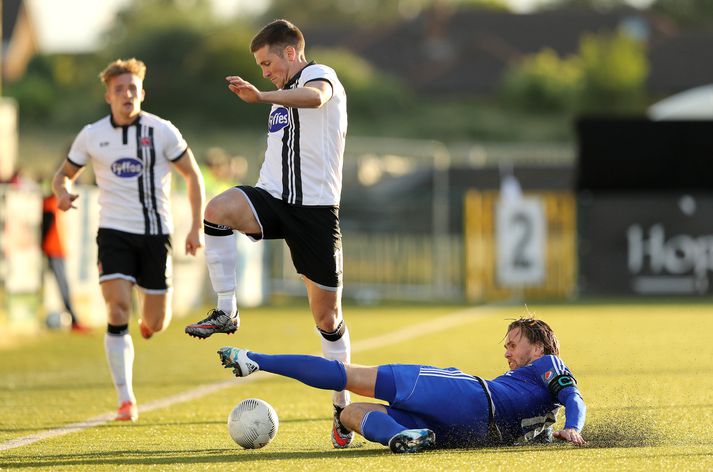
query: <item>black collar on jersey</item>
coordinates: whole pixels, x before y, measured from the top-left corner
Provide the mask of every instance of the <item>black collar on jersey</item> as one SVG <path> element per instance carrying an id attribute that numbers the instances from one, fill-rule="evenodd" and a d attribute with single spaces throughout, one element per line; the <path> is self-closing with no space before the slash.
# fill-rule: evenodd
<path id="1" fill-rule="evenodd" d="M 121 127 L 122 133 L 122 145 L 128 145 L 128 129 L 132 126 L 137 126 L 137 130 L 141 122 L 141 117 L 143 112 L 140 112 L 136 119 L 131 123 L 127 125 L 120 125 L 115 122 L 113 118 L 113 114 L 111 112 L 109 116 L 111 125 L 116 129 Z"/>
<path id="2" fill-rule="evenodd" d="M 310 67 L 308 66 L 313 65 L 316 63 L 313 61 L 311 61 L 306 65 L 297 73 L 284 85 L 282 89 L 287 89 L 291 87 L 300 77 L 305 68 Z"/>
<path id="3" fill-rule="evenodd" d="M 136 119 L 131 123 L 127 125 L 121 125 L 116 123 L 113 118 L 113 114 L 111 112 L 109 116 L 111 125 L 115 128 L 126 127 L 137 125 L 140 123 L 142 112 L 140 112 Z"/>

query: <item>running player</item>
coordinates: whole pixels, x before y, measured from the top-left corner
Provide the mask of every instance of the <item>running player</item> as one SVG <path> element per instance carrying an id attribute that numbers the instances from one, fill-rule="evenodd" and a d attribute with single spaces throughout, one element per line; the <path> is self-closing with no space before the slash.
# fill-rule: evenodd
<path id="1" fill-rule="evenodd" d="M 346 93 L 332 68 L 306 61 L 304 37 L 298 28 L 286 20 L 277 20 L 265 26 L 253 39 L 250 48 L 264 76 L 277 87 L 277 91 L 261 91 L 238 76 L 227 76 L 228 88 L 245 102 L 273 104 L 268 121 L 267 151 L 256 186 L 238 186 L 227 190 L 211 200 L 205 210 L 206 257 L 211 283 L 217 295 L 217 307 L 204 319 L 185 328 L 186 334 L 204 339 L 215 333 L 233 333 L 240 325 L 235 293 L 236 230 L 254 239 L 284 239 L 290 250 L 294 266 L 303 279 L 314 320 L 322 339 L 322 350 L 325 357 L 348 363 L 350 356 L 349 334 L 342 315 L 342 247 L 338 212 L 342 183 L 342 162 L 347 126 Z M 338 423 L 339 412 L 349 403 L 348 391 L 333 394 L 334 416 L 332 441 L 335 448 L 348 447 L 354 436 Z"/>
<path id="2" fill-rule="evenodd" d="M 345 427 L 362 435 L 368 440 L 386 445 L 395 453 L 415 452 L 431 447 L 463 447 L 483 445 L 520 444 L 535 441 L 551 442 L 553 437 L 579 445 L 586 444 L 580 433 L 585 424 L 586 407 L 570 371 L 559 357 L 559 342 L 546 322 L 524 317 L 509 324 L 505 340 L 505 354 L 510 370 L 491 381 L 466 374 L 455 368 L 442 369 L 424 365 L 387 364 L 376 367 L 348 365 L 314 356 L 296 355 L 266 355 L 230 347 L 221 348 L 218 352 L 224 367 L 232 369 L 236 376 L 246 376 L 261 370 L 293 378 L 315 388 L 328 389 L 345 389 L 361 395 L 386 401 L 389 405 L 373 403 L 353 403 L 342 411 L 340 420 Z M 559 406 L 565 406 L 566 421 L 563 430 L 552 433 Z"/>
<path id="3" fill-rule="evenodd" d="M 75 139 L 66 159 L 55 174 L 53 188 L 59 209 L 66 211 L 73 207 L 78 195 L 71 192 L 71 186 L 87 164 L 92 164 L 99 190 L 100 217 L 97 237 L 99 280 L 108 312 L 108 321 L 105 348 L 109 366 L 119 399 L 119 406 L 116 419 L 135 421 L 139 416 L 132 383 L 134 349 L 128 326 L 134 284 L 140 289 L 142 312 L 138 320 L 141 335 L 147 339 L 168 326 L 171 318 L 170 293 L 171 271 L 171 234 L 173 227 L 170 210 L 171 166 L 185 179 L 191 210 L 192 225 L 185 241 L 185 252 L 194 256 L 202 244 L 200 234 L 204 196 L 202 177 L 192 153 L 178 129 L 168 121 L 140 110 L 145 94 L 143 85 L 146 69 L 144 63 L 136 59 L 112 61 L 99 76 L 106 88 L 105 99 L 110 107 L 110 114 L 82 129 Z"/>

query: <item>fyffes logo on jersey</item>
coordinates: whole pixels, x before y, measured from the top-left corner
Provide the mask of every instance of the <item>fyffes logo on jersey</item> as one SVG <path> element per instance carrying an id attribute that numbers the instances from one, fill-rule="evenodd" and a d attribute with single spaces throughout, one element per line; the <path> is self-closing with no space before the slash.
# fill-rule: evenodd
<path id="1" fill-rule="evenodd" d="M 288 111 L 285 107 L 279 107 L 272 111 L 269 117 L 268 124 L 268 129 L 270 133 L 276 132 L 282 129 L 287 126 L 289 122 Z"/>
<path id="2" fill-rule="evenodd" d="M 140 175 L 143 171 L 143 163 L 135 158 L 121 158 L 111 163 L 111 170 L 117 177 L 124 178 L 131 178 Z"/>

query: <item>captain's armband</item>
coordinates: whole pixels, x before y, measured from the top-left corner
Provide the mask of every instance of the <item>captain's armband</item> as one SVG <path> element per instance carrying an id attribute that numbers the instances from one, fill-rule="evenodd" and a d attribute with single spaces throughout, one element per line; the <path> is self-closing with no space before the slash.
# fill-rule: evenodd
<path id="1" fill-rule="evenodd" d="M 549 390 L 554 397 L 557 397 L 560 391 L 568 387 L 572 386 L 576 386 L 576 381 L 572 375 L 568 373 L 558 375 L 549 382 L 548 387 Z"/>

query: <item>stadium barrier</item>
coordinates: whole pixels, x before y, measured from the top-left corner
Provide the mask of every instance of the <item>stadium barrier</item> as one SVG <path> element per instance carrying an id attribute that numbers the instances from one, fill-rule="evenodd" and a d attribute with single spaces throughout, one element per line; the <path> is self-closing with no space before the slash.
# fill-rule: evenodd
<path id="1" fill-rule="evenodd" d="M 0 340 L 7 341 L 7 332 L 33 332 L 37 326 L 36 314 L 39 307 L 38 293 L 41 287 L 42 254 L 40 248 L 40 229 L 42 213 L 42 197 L 36 190 L 28 188 L 14 188 L 8 185 L 0 185 L 0 256 L 0 320 Z"/>
<path id="2" fill-rule="evenodd" d="M 472 190 L 466 194 L 464 211 L 465 295 L 469 302 L 571 298 L 576 294 L 576 209 L 574 196 L 569 192 L 549 192 L 527 193 L 520 199 L 510 200 L 502 199 L 499 192 L 492 191 L 484 192 Z"/>
<path id="3" fill-rule="evenodd" d="M 463 299 L 462 248 L 462 235 L 451 235 L 439 237 L 399 233 L 367 233 L 343 231 L 344 295 L 364 304 L 374 304 L 384 299 L 425 301 L 440 300 L 458 301 Z M 273 256 L 270 269 L 271 292 L 298 295 L 305 293 L 304 285 L 295 272 L 288 249 L 282 242 L 271 241 L 270 251 Z"/>
<path id="4" fill-rule="evenodd" d="M 345 152 L 340 216 L 343 240 L 344 274 L 344 295 L 364 303 L 375 303 L 383 299 L 423 301 L 465 301 L 466 255 L 464 243 L 463 206 L 465 195 L 469 189 L 496 190 L 502 183 L 502 167 L 519 176 L 523 187 L 563 191 L 571 189 L 573 149 L 563 145 L 521 143 L 477 144 L 467 143 L 448 147 L 438 141 L 379 138 L 349 137 Z M 304 285 L 296 274 L 287 248 L 280 242 L 269 242 L 270 262 L 269 267 L 271 292 L 304 296 Z M 557 291 L 569 295 L 573 289 L 568 288 Z M 567 242 L 574 248 L 573 238 Z M 568 237 L 574 238 L 573 228 Z M 544 236 L 558 233 L 549 231 Z"/>
<path id="5" fill-rule="evenodd" d="M 0 300 L 0 338 L 7 333 L 30 333 L 40 329 L 47 314 L 63 310 L 61 299 L 55 282 L 46 272 L 41 249 L 42 192 L 36 187 L 22 189 L 0 184 Z M 66 257 L 66 271 L 74 306 L 82 322 L 92 326 L 103 326 L 106 321 L 106 309 L 101 294 L 96 266 L 97 256 L 96 236 L 99 217 L 98 190 L 95 186 L 77 185 L 74 190 L 80 195 L 76 209 L 62 214 Z M 213 297 L 202 250 L 194 257 L 185 254 L 184 239 L 190 226 L 190 206 L 186 197 L 175 191 L 172 197 L 172 209 L 174 216 L 172 303 L 174 315 L 181 318 L 202 305 L 213 303 Z M 263 303 L 267 296 L 267 284 L 263 261 L 264 257 L 264 245 L 252 243 L 240 235 L 237 242 L 239 261 L 236 276 L 239 281 L 238 298 L 241 306 L 254 306 Z"/>

